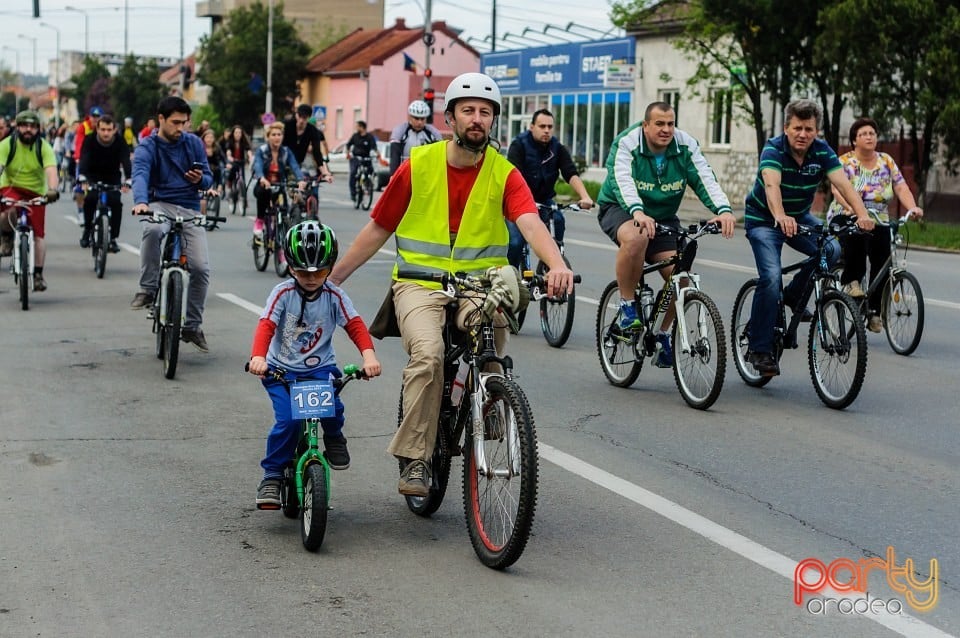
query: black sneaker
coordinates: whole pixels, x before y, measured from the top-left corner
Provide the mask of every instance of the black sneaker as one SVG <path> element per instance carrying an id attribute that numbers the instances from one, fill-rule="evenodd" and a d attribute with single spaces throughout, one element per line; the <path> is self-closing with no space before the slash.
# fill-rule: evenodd
<path id="1" fill-rule="evenodd" d="M 763 352 L 749 352 L 747 356 L 747 360 L 763 377 L 771 377 L 780 375 L 780 369 L 778 363 L 773 357 L 771 353 Z"/>
<path id="2" fill-rule="evenodd" d="M 150 293 L 138 292 L 132 301 L 130 307 L 133 310 L 138 310 L 152 306 L 154 299 L 154 295 Z"/>
<path id="3" fill-rule="evenodd" d="M 280 509 L 281 505 L 280 491 L 281 483 L 279 479 L 264 479 L 259 486 L 256 501 L 257 508 L 263 510 L 275 510 Z"/>
<path id="4" fill-rule="evenodd" d="M 108 252 L 113 253 L 119 253 L 120 249 L 116 240 L 110 240 L 108 247 Z"/>
<path id="5" fill-rule="evenodd" d="M 33 287 L 34 291 L 39 292 L 45 291 L 47 289 L 47 285 L 42 275 L 38 273 L 34 273 L 33 280 Z"/>
<path id="6" fill-rule="evenodd" d="M 13 243 L 14 235 L 11 233 L 3 233 L 0 237 L 0 257 L 12 256 L 13 252 Z"/>
<path id="7" fill-rule="evenodd" d="M 209 349 L 203 333 L 201 329 L 192 330 L 184 328 L 181 333 L 181 341 L 192 344 L 199 352 L 208 353 Z"/>
<path id="8" fill-rule="evenodd" d="M 88 230 L 84 229 L 81 236 L 80 240 L 80 244 L 81 248 L 89 248 L 91 244 L 91 234 Z"/>
<path id="9" fill-rule="evenodd" d="M 425 497 L 429 495 L 430 476 L 431 472 L 429 466 L 425 461 L 417 459 L 409 462 L 402 471 L 399 481 L 398 488 L 399 493 L 408 496 Z"/>
<path id="10" fill-rule="evenodd" d="M 344 470 L 349 468 L 350 462 L 350 457 L 347 448 L 347 441 L 345 437 L 341 435 L 338 437 L 329 437 L 324 434 L 323 439 L 325 450 L 324 455 L 327 460 L 330 467 L 335 470 Z"/>

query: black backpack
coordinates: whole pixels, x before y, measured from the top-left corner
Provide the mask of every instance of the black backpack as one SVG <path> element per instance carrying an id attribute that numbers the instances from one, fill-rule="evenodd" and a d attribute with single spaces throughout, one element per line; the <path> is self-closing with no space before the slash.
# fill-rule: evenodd
<path id="1" fill-rule="evenodd" d="M 8 155 L 4 164 L 5 166 L 9 166 L 15 157 L 18 144 L 17 143 L 17 132 L 15 128 L 9 137 L 10 141 L 10 145 Z M 38 163 L 41 167 L 43 166 L 42 153 L 42 144 L 44 140 L 39 134 L 34 142 L 34 146 Z"/>

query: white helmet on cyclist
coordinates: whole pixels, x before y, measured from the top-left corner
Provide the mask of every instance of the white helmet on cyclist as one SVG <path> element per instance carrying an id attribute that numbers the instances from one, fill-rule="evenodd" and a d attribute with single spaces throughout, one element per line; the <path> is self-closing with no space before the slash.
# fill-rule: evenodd
<path id="1" fill-rule="evenodd" d="M 476 72 L 460 74 L 449 85 L 445 93 L 445 112 L 453 112 L 456 100 L 464 98 L 477 98 L 489 101 L 494 105 L 494 115 L 498 116 L 501 111 L 501 92 L 495 81 L 490 77 L 484 74 Z"/>
<path id="2" fill-rule="evenodd" d="M 430 108 L 427 103 L 421 100 L 413 100 L 408 107 L 408 114 L 416 118 L 428 118 L 430 115 Z"/>

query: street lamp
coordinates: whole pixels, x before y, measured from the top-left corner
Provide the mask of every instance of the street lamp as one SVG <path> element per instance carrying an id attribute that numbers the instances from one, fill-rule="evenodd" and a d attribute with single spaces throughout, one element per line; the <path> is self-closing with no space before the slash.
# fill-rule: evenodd
<path id="1" fill-rule="evenodd" d="M 78 12 L 84 15 L 84 30 L 85 52 L 85 57 L 89 56 L 89 13 L 85 10 L 71 6 L 67 6 L 63 8 L 68 11 Z"/>
<path id="2" fill-rule="evenodd" d="M 56 94 L 56 102 L 54 111 L 55 117 L 55 124 L 58 130 L 60 126 L 60 70 L 61 66 L 60 53 L 60 30 L 56 26 L 40 21 L 39 26 L 54 30 L 56 33 L 56 76 L 55 80 Z"/>
<path id="3" fill-rule="evenodd" d="M 20 68 L 20 61 L 19 50 L 18 50 L 6 45 L 2 45 L 2 49 L 11 51 L 15 53 L 16 65 L 16 72 L 20 77 L 19 82 L 21 86 L 19 88 L 22 93 L 22 86 L 23 82 L 22 75 Z M 15 111 L 19 113 L 19 92 L 15 92 Z"/>
<path id="4" fill-rule="evenodd" d="M 32 49 L 33 54 L 32 65 L 33 70 L 31 74 L 35 75 L 37 74 L 36 61 L 36 52 L 37 38 L 29 36 L 22 34 L 18 34 L 19 38 L 32 41 L 33 48 Z"/>

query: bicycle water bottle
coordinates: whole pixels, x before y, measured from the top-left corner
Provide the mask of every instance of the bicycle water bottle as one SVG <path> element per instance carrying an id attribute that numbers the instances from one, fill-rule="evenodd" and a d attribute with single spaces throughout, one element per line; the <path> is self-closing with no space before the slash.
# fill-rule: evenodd
<path id="1" fill-rule="evenodd" d="M 456 407 L 459 406 L 465 387 L 465 383 L 469 367 L 462 359 L 459 363 L 458 371 L 452 385 L 450 397 L 452 406 Z"/>
<path id="2" fill-rule="evenodd" d="M 654 298 L 654 294 L 652 290 L 648 285 L 644 284 L 640 296 L 640 305 L 644 323 L 649 323 L 653 314 Z"/>

